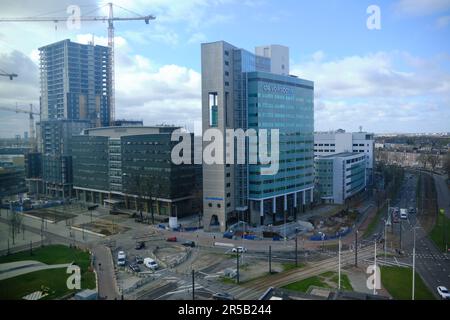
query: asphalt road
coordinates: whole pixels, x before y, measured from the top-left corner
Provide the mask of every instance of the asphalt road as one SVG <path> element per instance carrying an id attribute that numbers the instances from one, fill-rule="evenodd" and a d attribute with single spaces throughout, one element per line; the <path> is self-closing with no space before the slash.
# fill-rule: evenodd
<path id="1" fill-rule="evenodd" d="M 412 260 L 414 241 L 414 228 L 416 231 L 416 270 L 422 278 L 432 293 L 438 298 L 436 290 L 437 286 L 443 286 L 450 287 L 450 258 L 448 254 L 443 254 L 428 237 L 425 231 L 421 226 L 417 217 L 421 212 L 408 215 L 408 219 L 394 225 L 394 232 L 399 238 L 401 226 L 402 230 L 402 249 L 405 253 L 405 258 L 400 260 L 412 265 Z M 413 175 L 413 178 L 406 178 L 404 183 L 399 193 L 399 197 L 393 202 L 392 206 L 396 206 L 402 208 L 417 207 L 416 200 L 416 187 L 417 177 Z M 442 189 L 440 192 L 438 191 L 439 202 L 449 201 Z"/>

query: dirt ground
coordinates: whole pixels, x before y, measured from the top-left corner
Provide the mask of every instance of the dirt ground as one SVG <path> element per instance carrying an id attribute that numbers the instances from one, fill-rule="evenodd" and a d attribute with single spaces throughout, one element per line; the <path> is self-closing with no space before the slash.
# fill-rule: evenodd
<path id="1" fill-rule="evenodd" d="M 112 222 L 104 219 L 100 219 L 92 222 L 76 225 L 76 227 L 81 228 L 83 228 L 90 231 L 102 234 L 107 236 L 111 235 L 125 232 L 129 230 L 129 228 Z"/>

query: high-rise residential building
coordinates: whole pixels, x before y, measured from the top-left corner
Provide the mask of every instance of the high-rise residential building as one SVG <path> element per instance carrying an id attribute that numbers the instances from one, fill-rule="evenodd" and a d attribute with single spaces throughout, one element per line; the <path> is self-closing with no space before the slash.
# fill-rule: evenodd
<path id="1" fill-rule="evenodd" d="M 203 164 L 203 210 L 205 231 L 219 229 L 224 232 L 231 223 L 243 220 L 253 225 L 268 224 L 281 221 L 287 218 L 294 219 L 297 213 L 305 210 L 306 205 L 312 202 L 314 182 L 313 171 L 313 151 L 314 113 L 313 109 L 314 83 L 289 75 L 289 50 L 284 46 L 263 46 L 256 49 L 257 55 L 223 41 L 202 44 L 202 119 L 203 135 L 209 129 L 218 129 L 224 137 L 223 146 L 225 151 L 230 145 L 235 145 L 226 134 L 227 129 L 257 130 L 264 129 L 279 129 L 280 139 L 279 171 L 273 175 L 261 175 L 261 165 L 248 163 L 242 164 L 226 163 L 227 151 L 223 155 L 223 164 Z M 249 152 L 247 139 L 245 153 L 248 161 Z"/>
<path id="2" fill-rule="evenodd" d="M 366 174 L 367 184 L 371 184 L 373 180 L 374 156 L 374 147 L 375 141 L 373 133 L 361 132 L 346 132 L 342 129 L 332 132 L 316 132 L 314 135 L 314 156 L 324 156 L 347 152 L 364 154 L 366 161 Z"/>
<path id="3" fill-rule="evenodd" d="M 63 119 L 78 120 L 90 120 L 90 127 L 109 126 L 111 119 L 111 85 L 109 77 L 110 61 L 109 56 L 111 51 L 108 47 L 90 44 L 86 45 L 72 42 L 68 39 L 39 48 L 40 55 L 41 111 L 41 120 Z"/>
<path id="4" fill-rule="evenodd" d="M 178 127 L 162 126 L 145 127 L 141 126 L 120 126 L 112 127 L 84 129 L 83 134 L 72 138 L 74 188 L 77 198 L 82 201 L 100 204 L 108 207 L 141 210 L 159 215 L 179 217 L 194 213 L 194 198 L 196 190 L 194 164 L 174 164 L 171 158 L 172 149 L 178 143 L 171 140 L 172 133 Z"/>
<path id="5" fill-rule="evenodd" d="M 319 195 L 322 202 L 326 203 L 343 204 L 346 199 L 350 198 L 362 190 L 366 187 L 366 159 L 365 155 L 361 153 L 344 152 L 335 154 L 315 157 L 315 171 L 316 187 Z"/>

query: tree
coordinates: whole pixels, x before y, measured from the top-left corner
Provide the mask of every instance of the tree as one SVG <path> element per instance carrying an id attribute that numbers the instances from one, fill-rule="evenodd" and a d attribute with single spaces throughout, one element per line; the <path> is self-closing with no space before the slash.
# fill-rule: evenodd
<path id="1" fill-rule="evenodd" d="M 444 172 L 448 173 L 447 174 L 447 176 L 450 180 L 450 152 L 447 152 L 447 153 L 443 160 L 443 166 Z"/>
<path id="2" fill-rule="evenodd" d="M 424 169 L 427 167 L 428 161 L 428 157 L 427 155 L 422 153 L 423 154 L 420 154 L 417 158 L 417 162 L 418 160 L 419 164 L 421 164 Z"/>
<path id="3" fill-rule="evenodd" d="M 441 160 L 439 156 L 439 155 L 430 154 L 427 156 L 427 160 L 429 164 L 430 162 L 431 169 L 434 171 L 436 167 L 440 164 Z"/>

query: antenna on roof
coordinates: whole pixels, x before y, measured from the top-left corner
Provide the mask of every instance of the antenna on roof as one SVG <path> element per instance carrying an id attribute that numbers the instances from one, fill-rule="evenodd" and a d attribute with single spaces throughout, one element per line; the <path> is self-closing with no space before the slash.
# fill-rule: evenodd
<path id="1" fill-rule="evenodd" d="M 359 127 L 360 132 L 362 132 L 362 128 L 364 127 L 360 126 Z"/>

